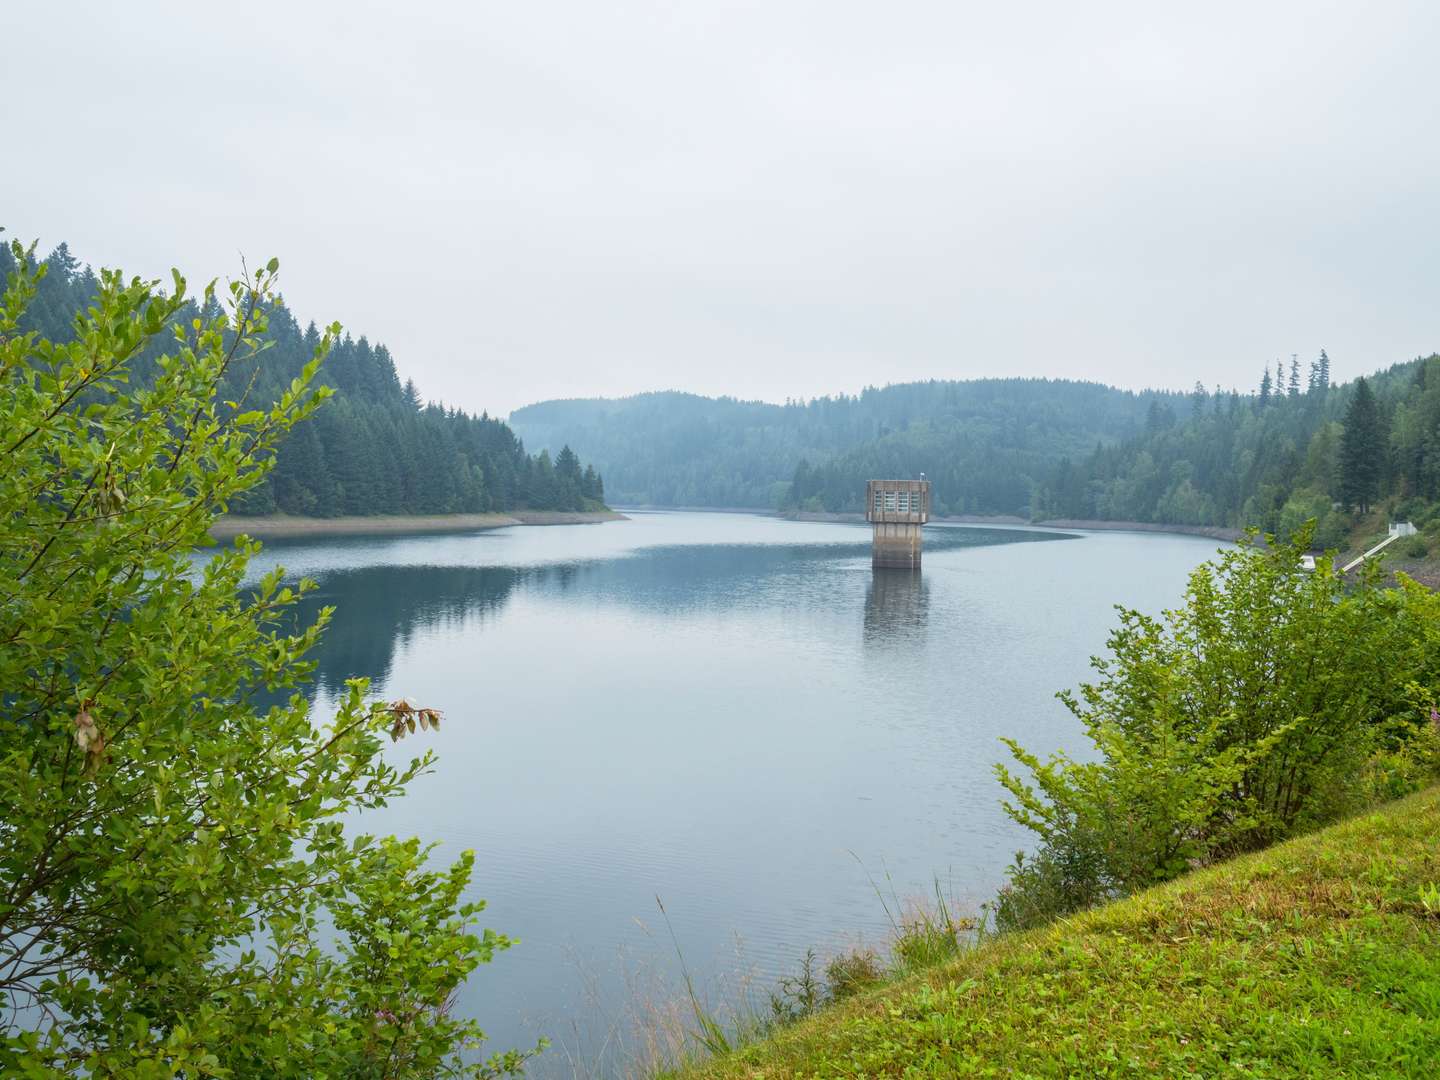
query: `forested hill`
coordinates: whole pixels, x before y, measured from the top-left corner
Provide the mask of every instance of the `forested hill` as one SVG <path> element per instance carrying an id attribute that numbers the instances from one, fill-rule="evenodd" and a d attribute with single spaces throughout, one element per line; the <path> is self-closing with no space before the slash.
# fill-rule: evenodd
<path id="1" fill-rule="evenodd" d="M 1318 546 L 1339 546 L 1362 515 L 1384 502 L 1399 518 L 1440 526 L 1440 356 L 1414 360 L 1342 386 L 1331 386 L 1328 357 L 1322 352 L 1304 377 L 1293 360 L 1289 371 L 1265 372 L 1255 393 L 1208 394 L 1198 387 L 1182 411 L 1128 440 L 1057 464 L 1039 493 L 1035 513 L 1038 518 L 1071 518 L 1256 527 L 1286 536 L 1310 517 L 1318 519 Z"/>
<path id="2" fill-rule="evenodd" d="M 662 391 L 620 399 L 553 400 L 523 408 L 510 415 L 511 426 L 532 446 L 572 446 L 605 474 L 610 500 L 619 504 L 768 508 L 794 506 L 833 510 L 860 510 L 866 479 L 879 476 L 916 477 L 922 470 L 933 480 L 937 513 L 1029 513 L 1032 493 L 1050 477 L 1061 458 L 1081 459 L 1098 445 L 1114 443 L 1142 432 L 1152 416 L 1185 408 L 1186 395 L 1160 392 L 1133 393 L 1093 383 L 1028 378 L 911 383 L 782 405 Z"/>
<path id="3" fill-rule="evenodd" d="M 265 482 L 229 508 L 236 513 L 316 515 L 435 514 L 517 509 L 582 510 L 603 506 L 603 483 L 593 467 L 583 467 L 574 453 L 563 447 L 531 456 L 504 421 L 423 401 L 412 380 L 402 383 L 386 347 L 346 335 L 322 365 L 320 381 L 335 387 L 335 397 L 295 429 L 278 450 L 275 466 Z M 233 370 L 219 397 L 265 401 L 275 400 L 311 357 L 320 335 L 313 323 L 303 328 L 282 302 L 268 311 L 271 347 L 260 355 L 259 370 Z M 47 271 L 23 325 L 55 341 L 70 339 L 75 314 L 89 305 L 98 282 L 88 266 L 80 266 L 63 243 L 46 259 Z M 0 246 L 0 282 L 8 278 L 15 265 L 8 247 Z M 145 357 L 137 367 L 142 379 L 154 357 Z"/>

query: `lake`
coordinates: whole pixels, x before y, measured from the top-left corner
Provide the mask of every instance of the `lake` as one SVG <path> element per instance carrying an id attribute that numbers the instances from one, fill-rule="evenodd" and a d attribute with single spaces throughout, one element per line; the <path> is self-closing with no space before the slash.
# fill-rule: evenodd
<path id="1" fill-rule="evenodd" d="M 336 619 L 317 655 L 317 708 L 327 709 L 346 676 L 368 675 L 376 691 L 445 710 L 443 730 L 399 743 L 392 752 L 407 759 L 423 743 L 438 752 L 439 766 L 402 801 L 363 820 L 363 828 L 437 839 L 442 858 L 472 847 L 478 855 L 472 895 L 489 901 L 483 922 L 523 942 L 474 974 L 457 1007 L 480 1018 L 498 1050 L 548 1035 L 555 1045 L 531 1071 L 538 1076 L 621 1072 L 652 1026 L 682 999 L 678 945 L 702 995 L 715 1005 L 767 989 L 805 953 L 886 940 L 886 906 L 941 889 L 971 912 L 993 894 L 1026 834 L 1003 815 L 991 764 L 1006 757 L 1002 735 L 1040 752 L 1085 750 L 1078 724 L 1053 697 L 1086 677 L 1090 655 L 1102 651 L 1118 603 L 1154 612 L 1179 600 L 1187 573 L 1216 550 L 1215 540 L 1160 534 L 927 526 L 923 573 L 871 571 L 868 527 L 731 514 L 637 513 L 625 522 L 442 535 L 269 543 L 254 569 L 278 564 L 320 582 L 312 606 L 335 604 Z"/>

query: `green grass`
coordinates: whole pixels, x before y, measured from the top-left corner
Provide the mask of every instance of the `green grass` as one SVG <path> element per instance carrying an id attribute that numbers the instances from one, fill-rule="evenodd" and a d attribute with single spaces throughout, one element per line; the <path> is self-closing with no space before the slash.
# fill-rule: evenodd
<path id="1" fill-rule="evenodd" d="M 1318 833 L 1205 871 L 1034 932 L 994 939 L 936 967 L 837 1005 L 682 1075 L 696 1078 L 865 1077 L 901 1076 L 1440 1077 L 1440 786 Z"/>

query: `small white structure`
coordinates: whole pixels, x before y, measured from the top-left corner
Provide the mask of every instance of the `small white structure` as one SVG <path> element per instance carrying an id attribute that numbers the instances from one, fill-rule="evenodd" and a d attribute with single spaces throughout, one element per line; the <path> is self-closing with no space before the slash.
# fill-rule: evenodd
<path id="1" fill-rule="evenodd" d="M 1390 523 L 1387 537 L 1360 556 L 1342 568 L 1342 573 L 1347 573 L 1358 566 L 1367 559 L 1375 555 L 1393 542 L 1406 536 L 1413 535 L 1418 531 L 1413 524 L 1407 521 L 1402 523 Z"/>
<path id="2" fill-rule="evenodd" d="M 1360 556 L 1344 566 L 1341 572 L 1347 573 L 1357 567 L 1368 558 L 1372 557 L 1398 539 L 1417 534 L 1418 530 L 1411 521 L 1389 523 L 1387 537 Z M 1315 555 L 1302 555 L 1301 566 L 1303 570 L 1311 571 L 1315 570 Z"/>

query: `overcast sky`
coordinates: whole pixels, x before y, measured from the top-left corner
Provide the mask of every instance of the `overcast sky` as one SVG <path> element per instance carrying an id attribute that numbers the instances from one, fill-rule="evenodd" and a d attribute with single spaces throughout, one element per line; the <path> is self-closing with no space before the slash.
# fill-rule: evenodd
<path id="1" fill-rule="evenodd" d="M 904 380 L 1017 374 L 1092 378 L 1127 386 L 1254 385 L 1266 361 L 1328 349 L 1340 379 L 1440 348 L 1440 6 L 1433 3 L 1155 4 L 569 2 L 346 4 L 2 3 L 0 226 L 45 248 L 64 238 L 82 260 L 154 275 L 176 264 L 194 281 L 279 255 L 287 301 L 302 319 L 335 320 L 386 345 L 427 396 L 500 414 L 535 400 L 672 388 L 783 401 Z"/>

